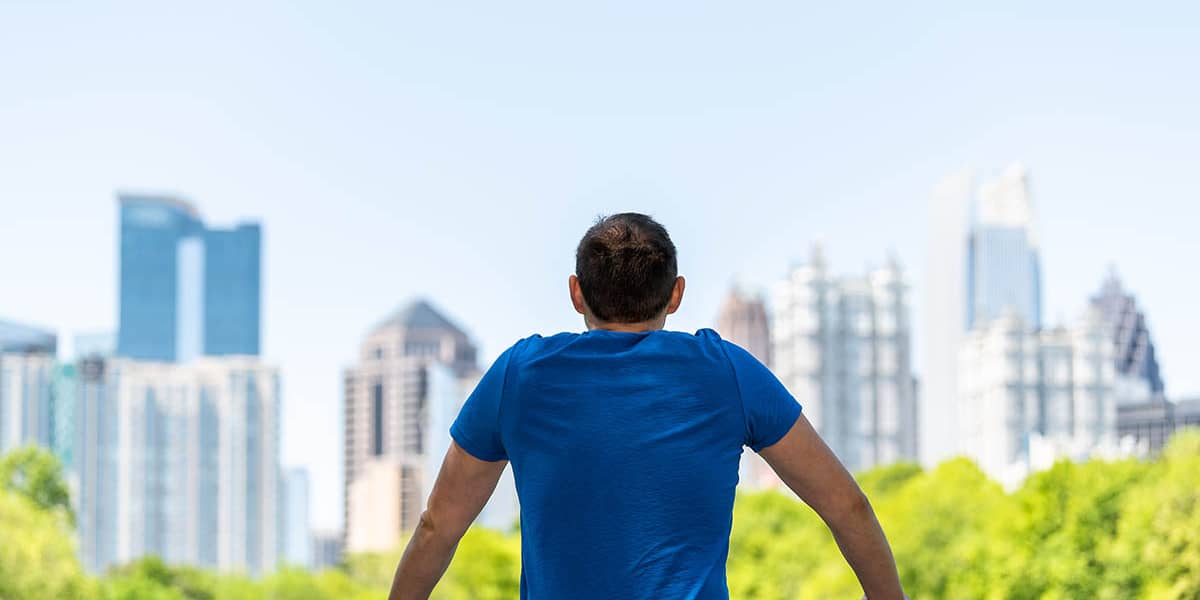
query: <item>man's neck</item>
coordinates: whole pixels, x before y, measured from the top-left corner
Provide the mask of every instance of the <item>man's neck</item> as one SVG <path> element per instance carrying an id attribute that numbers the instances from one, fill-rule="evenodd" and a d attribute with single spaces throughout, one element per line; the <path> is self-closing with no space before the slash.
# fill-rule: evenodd
<path id="1" fill-rule="evenodd" d="M 665 318 L 635 323 L 597 323 L 588 321 L 586 324 L 589 330 L 602 330 L 624 332 L 639 333 L 660 330 L 665 327 Z"/>

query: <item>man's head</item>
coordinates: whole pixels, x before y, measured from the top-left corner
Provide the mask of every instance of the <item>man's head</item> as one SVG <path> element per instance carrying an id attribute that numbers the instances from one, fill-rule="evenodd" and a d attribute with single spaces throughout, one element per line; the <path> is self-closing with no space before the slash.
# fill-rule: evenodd
<path id="1" fill-rule="evenodd" d="M 666 315 L 675 312 L 681 300 L 685 281 L 677 275 L 676 249 L 665 228 L 648 216 L 637 213 L 622 213 L 601 218 L 585 233 L 576 251 L 576 273 L 570 279 L 572 301 L 589 326 L 632 324 L 645 325 L 649 328 L 662 328 Z"/>

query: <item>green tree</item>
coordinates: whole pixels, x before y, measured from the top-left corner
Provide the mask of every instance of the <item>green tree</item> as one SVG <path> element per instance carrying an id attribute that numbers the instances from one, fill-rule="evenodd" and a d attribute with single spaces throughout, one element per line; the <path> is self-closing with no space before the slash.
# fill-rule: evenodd
<path id="1" fill-rule="evenodd" d="M 0 489 L 11 491 L 24 496 L 41 509 L 62 514 L 70 524 L 74 525 L 74 516 L 71 507 L 70 492 L 64 480 L 60 463 L 51 452 L 34 446 L 25 446 L 14 450 L 0 458 Z"/>
<path id="2" fill-rule="evenodd" d="M 1109 554 L 1107 583 L 1112 594 L 1125 593 L 1127 598 L 1144 598 L 1158 600 L 1193 600 L 1200 597 L 1200 430 L 1193 429 L 1176 434 L 1144 483 L 1130 490 L 1124 502 L 1116 536 Z"/>
<path id="3" fill-rule="evenodd" d="M 59 600 L 65 598 L 87 597 L 92 591 L 76 558 L 70 530 L 66 527 L 61 516 L 39 506 L 24 495 L 0 489 L 0 598 L 28 600 Z"/>

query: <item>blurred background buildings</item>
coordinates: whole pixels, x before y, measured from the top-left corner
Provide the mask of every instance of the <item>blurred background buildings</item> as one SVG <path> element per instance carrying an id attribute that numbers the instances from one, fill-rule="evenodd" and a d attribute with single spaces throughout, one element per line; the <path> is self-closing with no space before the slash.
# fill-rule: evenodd
<path id="1" fill-rule="evenodd" d="M 31 443 L 54 450 L 67 471 L 78 521 L 79 552 L 86 568 L 97 572 L 149 554 L 171 562 L 262 575 L 283 564 L 315 569 L 336 564 L 344 552 L 389 551 L 415 526 L 450 441 L 448 428 L 481 375 L 477 347 L 467 332 L 423 297 L 410 301 L 374 325 L 361 340 L 357 361 L 343 371 L 343 529 L 313 531 L 309 471 L 280 464 L 284 385 L 278 368 L 260 359 L 262 236 L 260 224 L 248 221 L 228 230 L 208 227 L 191 204 L 170 196 L 119 194 L 119 314 L 117 331 L 76 335 L 72 358 L 60 358 L 54 331 L 0 320 L 0 452 Z M 806 414 L 839 457 L 854 471 L 905 460 L 931 464 L 964 454 L 1009 487 L 1058 460 L 1144 455 L 1157 451 L 1175 429 L 1200 423 L 1200 400 L 1168 401 L 1147 314 L 1113 271 L 1070 321 L 1046 324 L 1042 312 L 1043 274 L 1029 175 L 1017 164 L 981 184 L 969 172 L 949 177 L 936 186 L 926 285 L 924 386 L 915 378 L 910 285 L 896 255 L 855 275 L 838 275 L 819 243 L 765 293 L 746 285 L 732 286 L 715 321 L 718 332 L 769 365 L 804 406 Z M 521 510 L 508 469 L 478 523 L 503 530 L 516 525 Z M 745 489 L 777 488 L 781 482 L 761 459 L 747 451 L 741 463 L 740 484 Z"/>

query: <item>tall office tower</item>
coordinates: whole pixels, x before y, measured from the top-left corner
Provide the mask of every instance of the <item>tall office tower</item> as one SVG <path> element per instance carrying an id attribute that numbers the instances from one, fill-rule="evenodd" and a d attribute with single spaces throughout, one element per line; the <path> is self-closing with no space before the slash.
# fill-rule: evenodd
<path id="1" fill-rule="evenodd" d="M 119 441 L 118 432 L 117 389 L 109 384 L 108 369 L 112 358 L 99 354 L 83 354 L 76 362 L 75 423 L 74 433 L 77 456 L 71 473 L 76 491 L 74 499 L 80 558 L 85 569 L 93 573 L 99 573 L 120 562 L 117 552 L 118 467 Z"/>
<path id="2" fill-rule="evenodd" d="M 808 263 L 794 268 L 787 279 L 778 283 L 773 292 L 772 337 L 775 372 L 803 406 L 810 421 L 847 467 L 856 470 L 917 457 L 917 414 L 910 354 L 911 342 L 907 288 L 902 272 L 894 259 L 863 277 L 836 277 L 831 274 L 822 251 L 818 245 Z"/>
<path id="3" fill-rule="evenodd" d="M 1027 173 L 1020 163 L 1011 165 L 1000 177 L 975 186 L 973 174 L 968 170 L 945 178 L 934 188 L 933 225 L 928 249 L 925 300 L 925 359 L 920 432 L 921 461 L 930 467 L 965 450 L 962 423 L 959 372 L 959 356 L 965 333 L 1010 310 L 1035 330 L 1041 326 L 1041 273 Z"/>
<path id="4" fill-rule="evenodd" d="M 973 178 L 969 171 L 944 178 L 933 190 L 933 224 L 927 252 L 926 281 L 924 300 L 924 365 L 919 430 L 920 435 L 919 446 L 921 462 L 929 468 L 959 452 L 957 385 L 958 351 L 967 323 L 965 283 L 969 215 L 968 210 L 972 196 Z"/>
<path id="5" fill-rule="evenodd" d="M 278 550 L 279 436 L 279 387 L 277 370 L 251 357 L 214 357 L 178 364 L 92 357 L 81 360 L 78 423 L 79 532 L 84 565 L 95 572 L 147 555 L 157 555 L 167 561 L 258 575 L 275 568 Z"/>
<path id="6" fill-rule="evenodd" d="M 1041 284 L 1040 263 L 1036 238 L 1033 228 L 1033 213 L 1027 174 L 1023 166 L 1019 163 L 1011 165 L 998 179 L 985 182 L 980 186 L 976 217 L 970 232 L 967 267 L 967 329 L 984 324 L 1010 309 L 1028 325 L 1035 329 L 1041 328 Z"/>
<path id="7" fill-rule="evenodd" d="M 1114 270 L 1104 283 L 1099 293 L 1092 298 L 1091 303 L 1102 315 L 1111 328 L 1114 346 L 1114 364 L 1118 378 L 1123 380 L 1125 390 L 1117 395 L 1120 404 L 1140 404 L 1156 400 L 1163 401 L 1164 385 L 1144 312 L 1139 309 L 1135 297 L 1123 289 Z"/>
<path id="8" fill-rule="evenodd" d="M 975 459 L 986 473 L 1009 486 L 1015 486 L 1029 473 L 1049 466 L 1058 458 L 1084 459 L 1094 455 L 1108 456 L 1116 451 L 1116 407 L 1111 339 L 1108 327 L 1098 310 L 1089 310 L 1069 327 L 1036 331 L 1011 309 L 968 334 L 960 351 L 960 395 L 963 411 L 962 429 L 966 454 Z"/>
<path id="9" fill-rule="evenodd" d="M 346 370 L 344 378 L 345 417 L 344 452 L 346 548 L 351 551 L 393 548 L 402 532 L 414 527 L 427 493 L 427 446 L 431 415 L 443 414 L 451 396 L 457 396 L 456 379 L 476 374 L 476 350 L 464 333 L 425 301 L 419 299 L 402 308 L 371 330 L 361 346 L 359 364 Z M 454 398 L 455 410 L 462 399 Z"/>
<path id="10" fill-rule="evenodd" d="M 207 229 L 193 205 L 171 197 L 124 194 L 118 196 L 120 208 L 120 247 L 118 355 L 135 359 L 174 362 L 188 361 L 202 355 L 258 355 L 260 343 L 260 255 L 261 233 L 259 224 L 242 224 L 230 230 Z"/>
<path id="11" fill-rule="evenodd" d="M 55 440 L 54 395 L 56 336 L 51 332 L 0 320 L 0 454 L 22 445 L 34 444 L 53 449 Z"/>
<path id="12" fill-rule="evenodd" d="M 720 310 L 717 320 L 717 330 L 721 337 L 745 349 L 762 363 L 770 365 L 771 348 L 770 331 L 765 304 L 761 298 L 734 286 L 730 291 Z M 739 462 L 739 486 L 751 490 L 778 487 L 781 483 L 778 477 L 766 462 L 751 450 L 745 448 Z"/>
<path id="13" fill-rule="evenodd" d="M 745 349 L 762 363 L 771 366 L 771 348 L 770 331 L 765 304 L 762 298 L 734 286 L 730 291 L 720 310 L 717 321 L 717 330 L 723 339 L 733 342 Z"/>
<path id="14" fill-rule="evenodd" d="M 307 470 L 299 467 L 284 469 L 281 483 L 282 495 L 281 510 L 281 525 L 279 538 L 281 543 L 280 562 L 293 566 L 304 568 L 311 568 L 313 564 L 313 537 L 309 522 L 309 479 Z"/>

